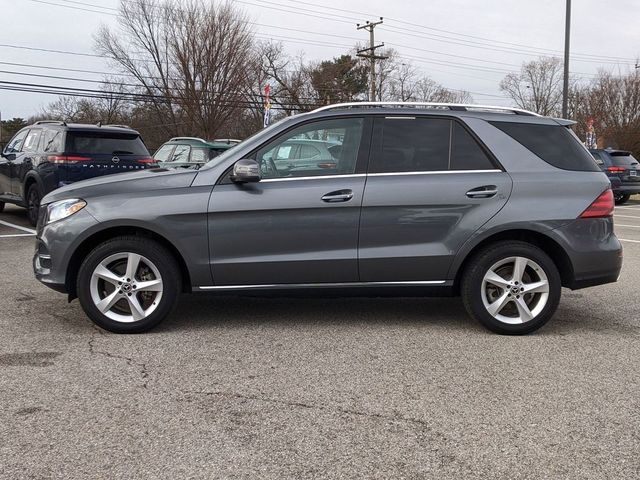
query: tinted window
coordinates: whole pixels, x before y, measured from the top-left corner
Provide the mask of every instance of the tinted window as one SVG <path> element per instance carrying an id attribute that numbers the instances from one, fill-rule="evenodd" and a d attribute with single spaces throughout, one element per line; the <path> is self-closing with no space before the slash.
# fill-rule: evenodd
<path id="1" fill-rule="evenodd" d="M 140 137 L 134 134 L 124 134 L 84 132 L 76 132 L 70 131 L 67 135 L 67 151 L 70 153 L 122 155 L 130 154 L 139 155 L 148 155 L 148 152 Z"/>
<path id="2" fill-rule="evenodd" d="M 598 165 L 604 165 L 605 162 L 600 154 L 596 152 L 591 152 L 595 160 Z"/>
<path id="3" fill-rule="evenodd" d="M 63 152 L 63 135 L 62 131 L 56 130 L 45 130 L 43 135 L 42 150 L 45 152 Z"/>
<path id="4" fill-rule="evenodd" d="M 173 145 L 165 145 L 158 149 L 154 154 L 153 158 L 158 161 L 163 162 L 168 160 L 172 150 L 173 149 Z"/>
<path id="5" fill-rule="evenodd" d="M 22 147 L 23 142 L 29 130 L 25 130 L 20 132 L 14 136 L 12 140 L 8 143 L 4 151 L 8 153 L 13 153 L 20 152 Z"/>
<path id="6" fill-rule="evenodd" d="M 183 162 L 185 163 L 189 161 L 189 155 L 191 147 L 187 145 L 177 145 L 173 153 L 172 157 L 170 161 L 173 162 Z"/>
<path id="7" fill-rule="evenodd" d="M 381 148 L 374 153 L 369 171 L 373 173 L 395 172 L 446 171 L 449 167 L 449 156 L 451 121 L 444 119 L 420 118 L 411 119 L 401 118 L 388 118 L 383 121 Z"/>
<path id="8" fill-rule="evenodd" d="M 24 142 L 22 150 L 25 152 L 36 152 L 38 149 L 39 141 L 42 131 L 41 129 L 31 129 Z"/>
<path id="9" fill-rule="evenodd" d="M 477 142 L 460 124 L 454 122 L 452 144 L 451 164 L 450 167 L 451 170 L 477 170 L 494 169 L 495 167 L 489 158 Z"/>
<path id="10" fill-rule="evenodd" d="M 351 174 L 355 172 L 356 165 L 363 129 L 363 119 L 358 118 L 339 119 L 320 121 L 301 126 L 290 131 L 257 152 L 256 160 L 260 165 L 263 178 L 293 177 L 306 176 L 321 176 L 339 174 Z M 308 141 L 312 141 L 315 154 L 310 157 L 303 155 L 303 147 Z M 340 148 L 329 151 L 327 146 L 338 144 Z M 305 142 L 295 142 L 291 140 L 305 140 Z"/>
<path id="11" fill-rule="evenodd" d="M 546 162 L 558 168 L 577 171 L 601 171 L 593 157 L 581 144 L 568 128 L 561 126 L 503 122 L 489 122 L 504 132 Z"/>
<path id="12" fill-rule="evenodd" d="M 315 146 L 309 145 L 304 145 L 304 144 L 300 146 L 300 154 L 299 154 L 301 158 L 309 158 L 317 156 L 319 156 L 321 152 Z"/>
<path id="13" fill-rule="evenodd" d="M 610 152 L 609 154 L 612 159 L 612 163 L 617 166 L 624 166 L 635 165 L 639 162 L 628 152 Z"/>

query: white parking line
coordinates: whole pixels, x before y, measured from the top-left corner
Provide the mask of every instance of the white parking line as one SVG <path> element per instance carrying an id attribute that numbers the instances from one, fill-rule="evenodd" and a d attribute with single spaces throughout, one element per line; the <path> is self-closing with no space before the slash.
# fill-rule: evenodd
<path id="1" fill-rule="evenodd" d="M 36 234 L 36 231 L 32 229 L 21 226 L 0 220 L 0 224 L 3 225 L 16 229 L 24 231 L 34 235 Z"/>
<path id="2" fill-rule="evenodd" d="M 22 234 L 12 234 L 0 235 L 0 238 L 22 237 L 31 237 L 37 235 L 34 233 L 26 233 Z"/>
<path id="3" fill-rule="evenodd" d="M 640 228 L 640 226 L 635 225 L 617 224 L 613 224 L 618 227 L 635 228 Z"/>
<path id="4" fill-rule="evenodd" d="M 636 210 L 640 209 L 640 205 L 634 205 L 632 206 L 621 206 L 615 207 L 616 210 L 621 209 L 625 209 Z"/>
<path id="5" fill-rule="evenodd" d="M 640 244 L 640 240 L 635 240 L 625 239 L 619 238 L 620 241 L 627 242 L 636 243 Z"/>
<path id="6" fill-rule="evenodd" d="M 640 216 L 626 215 L 617 214 L 616 213 L 615 218 L 620 217 L 629 218 L 640 219 Z"/>

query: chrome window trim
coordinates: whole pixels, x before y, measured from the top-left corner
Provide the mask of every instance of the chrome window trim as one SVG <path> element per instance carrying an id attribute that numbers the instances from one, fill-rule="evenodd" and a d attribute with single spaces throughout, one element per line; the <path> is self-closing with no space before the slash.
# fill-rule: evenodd
<path id="1" fill-rule="evenodd" d="M 499 169 L 483 169 L 479 170 L 450 170 L 428 171 L 397 172 L 371 173 L 367 175 L 371 177 L 378 176 L 392 176 L 415 175 L 431 175 L 454 174 L 481 173 L 499 173 L 503 171 Z"/>
<path id="2" fill-rule="evenodd" d="M 295 177 L 274 178 L 270 178 L 266 179 L 260 181 L 260 183 L 267 182 L 280 182 L 284 181 L 305 180 L 321 179 L 340 178 L 355 178 L 366 177 L 366 174 L 362 173 L 363 174 L 353 174 L 331 175 L 305 176 Z"/>
<path id="3" fill-rule="evenodd" d="M 290 288 L 336 287 L 346 287 L 353 286 L 357 287 L 364 286 L 412 286 L 435 285 L 443 285 L 447 282 L 444 280 L 438 280 L 434 281 L 400 281 L 378 282 L 351 282 L 329 283 L 312 283 L 290 284 L 268 284 L 246 285 L 200 286 L 194 288 L 197 290 L 230 290 L 253 289 L 267 289 Z"/>
<path id="4" fill-rule="evenodd" d="M 330 175 L 298 177 L 272 178 L 260 180 L 260 183 L 279 182 L 285 181 L 306 180 L 312 180 L 338 178 L 356 178 L 380 176 L 393 176 L 416 175 L 429 175 L 456 174 L 479 173 L 499 173 L 503 171 L 499 169 L 481 169 L 477 170 L 451 170 L 429 171 L 396 172 L 360 174 Z"/>

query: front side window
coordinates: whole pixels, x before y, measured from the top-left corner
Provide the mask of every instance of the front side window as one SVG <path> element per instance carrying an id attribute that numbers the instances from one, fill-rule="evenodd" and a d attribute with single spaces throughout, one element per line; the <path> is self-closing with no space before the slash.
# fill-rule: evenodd
<path id="1" fill-rule="evenodd" d="M 260 165 L 263 178 L 318 176 L 345 174 L 354 174 L 362 136 L 364 122 L 363 118 L 345 118 L 314 122 L 296 128 L 288 132 L 259 150 L 256 155 L 256 160 Z"/>
<path id="2" fill-rule="evenodd" d="M 436 118 L 423 118 L 392 117 L 383 119 L 381 146 L 374 152 L 369 170 L 370 173 L 446 171 L 449 167 L 451 120 Z"/>
<path id="3" fill-rule="evenodd" d="M 37 152 L 38 148 L 39 141 L 42 131 L 41 129 L 31 129 L 24 142 L 22 150 L 25 152 Z"/>
<path id="4" fill-rule="evenodd" d="M 153 158 L 159 162 L 163 162 L 168 161 L 170 155 L 173 148 L 173 145 L 165 145 L 158 149 L 154 154 Z"/>
<path id="5" fill-rule="evenodd" d="M 12 140 L 8 143 L 5 149 L 5 153 L 17 153 L 21 151 L 24 140 L 27 135 L 28 130 L 23 130 L 25 131 L 20 132 L 14 136 Z"/>
<path id="6" fill-rule="evenodd" d="M 189 156 L 191 147 L 187 145 L 176 145 L 173 155 L 170 162 L 174 162 L 187 163 L 189 160 Z"/>

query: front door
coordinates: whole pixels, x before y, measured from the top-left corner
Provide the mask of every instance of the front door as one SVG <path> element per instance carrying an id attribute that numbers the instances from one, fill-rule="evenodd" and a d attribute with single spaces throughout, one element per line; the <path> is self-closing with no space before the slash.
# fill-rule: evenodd
<path id="1" fill-rule="evenodd" d="M 4 149 L 2 157 L 0 157 L 0 195 L 9 196 L 9 197 L 13 196 L 12 189 L 12 180 L 14 168 L 14 164 L 21 154 L 23 143 L 29 130 L 23 130 L 13 137 Z"/>
<path id="2" fill-rule="evenodd" d="M 359 218 L 365 183 L 364 169 L 367 161 L 371 128 L 367 119 L 350 117 L 310 122 L 288 131 L 251 154 L 261 167 L 263 179 L 259 183 L 235 184 L 226 178 L 214 187 L 209 206 L 209 232 L 212 275 L 216 286 L 243 285 L 265 285 L 358 282 L 357 246 Z M 322 153 L 313 164 L 294 153 L 302 150 L 290 147 L 300 141 L 316 145 Z"/>
<path id="3" fill-rule="evenodd" d="M 431 282 L 444 281 L 456 253 L 467 239 L 501 209 L 510 194 L 512 182 L 508 174 L 499 168 L 462 123 L 455 119 L 432 117 L 377 117 L 374 129 L 372 151 L 363 203 L 359 247 L 361 281 L 408 282 L 424 281 Z"/>

